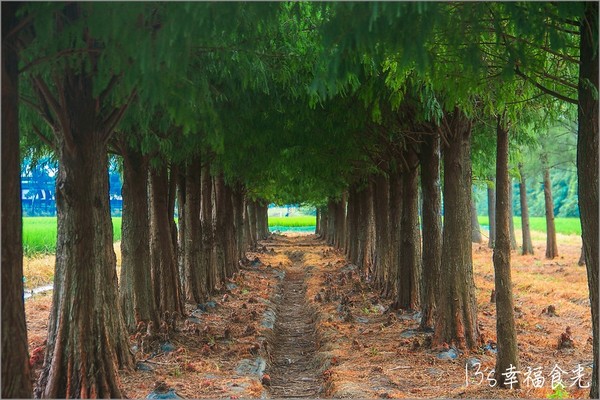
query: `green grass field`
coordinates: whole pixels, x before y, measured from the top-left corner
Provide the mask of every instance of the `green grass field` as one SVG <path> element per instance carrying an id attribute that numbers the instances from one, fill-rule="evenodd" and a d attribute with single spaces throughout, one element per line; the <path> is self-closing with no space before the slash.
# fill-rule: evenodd
<path id="1" fill-rule="evenodd" d="M 23 220 L 23 240 L 24 254 L 27 256 L 38 254 L 51 254 L 55 253 L 56 246 L 57 226 L 56 217 L 25 217 Z M 114 240 L 119 241 L 121 237 L 121 217 L 112 217 L 113 224 Z"/>
<path id="2" fill-rule="evenodd" d="M 557 233 L 569 235 L 581 235 L 581 226 L 579 218 L 555 218 L 555 224 Z M 546 232 L 546 222 L 545 217 L 530 217 L 530 229 L 533 231 Z M 489 225 L 489 218 L 486 216 L 479 216 L 478 218 L 480 225 Z M 514 217 L 515 230 L 521 230 L 521 217 Z"/>
<path id="3" fill-rule="evenodd" d="M 274 226 L 283 227 L 314 227 L 316 224 L 316 216 L 295 216 L 293 217 L 269 217 L 269 227 L 276 227 Z"/>
<path id="4" fill-rule="evenodd" d="M 25 217 L 23 220 L 23 236 L 24 252 L 26 256 L 31 256 L 37 254 L 51 254 L 55 252 L 56 244 L 56 232 L 57 230 L 55 217 Z M 297 216 L 293 217 L 269 217 L 269 227 L 274 230 L 309 231 L 313 229 L 316 223 L 316 216 Z M 557 232 L 563 234 L 581 235 L 581 226 L 578 218 L 555 218 Z M 546 229 L 545 221 L 545 217 L 530 217 L 531 230 L 545 233 Z M 121 237 L 121 217 L 113 217 L 114 240 L 119 241 Z M 489 221 L 487 216 L 481 216 L 478 218 L 481 225 L 488 225 Z M 514 217 L 515 229 L 519 230 L 521 227 L 521 221 L 520 217 Z"/>

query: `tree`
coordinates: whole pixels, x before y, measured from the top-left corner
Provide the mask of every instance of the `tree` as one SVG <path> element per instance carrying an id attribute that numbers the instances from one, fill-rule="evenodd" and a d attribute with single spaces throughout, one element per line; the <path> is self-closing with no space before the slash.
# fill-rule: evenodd
<path id="1" fill-rule="evenodd" d="M 533 247 L 531 237 L 529 219 L 529 215 L 527 199 L 526 181 L 526 177 L 523 170 L 523 164 L 519 161 L 518 168 L 520 177 L 519 186 L 520 205 L 521 209 L 522 231 L 522 254 L 525 255 L 529 254 L 533 254 Z"/>
<path id="2" fill-rule="evenodd" d="M 423 206 L 422 217 L 422 229 L 423 243 L 422 258 L 423 280 L 423 299 L 421 325 L 421 329 L 433 329 L 440 281 L 440 273 L 442 238 L 440 178 L 440 139 L 438 135 L 424 135 L 424 142 L 421 147 L 421 184 L 423 196 L 422 201 Z"/>
<path id="3" fill-rule="evenodd" d="M 598 3 L 585 3 L 585 13 L 580 21 L 580 59 L 578 89 L 578 132 L 577 159 L 579 186 L 578 187 L 579 203 L 582 225 L 582 234 L 589 288 L 593 331 L 593 348 L 594 366 L 590 394 L 591 398 L 599 398 L 598 379 L 599 350 L 598 333 L 599 318 L 598 307 L 598 246 L 598 147 L 598 110 L 599 106 L 598 97 L 599 84 L 598 79 Z"/>
<path id="4" fill-rule="evenodd" d="M 495 377 L 500 386 L 506 386 L 506 372 L 512 364 L 518 371 L 519 365 L 519 358 L 514 317 L 511 274 L 510 270 L 511 250 L 509 220 L 512 216 L 510 212 L 510 181 L 508 171 L 509 132 L 505 114 L 497 116 L 497 150 L 496 173 L 496 238 L 493 253 L 493 259 L 495 276 L 496 309 L 497 316 L 496 320 L 497 344 L 496 372 Z M 518 388 L 519 382 L 510 386 Z"/>
<path id="5" fill-rule="evenodd" d="M 553 259 L 558 256 L 558 250 L 556 236 L 556 231 L 554 217 L 554 205 L 552 195 L 552 187 L 550 177 L 550 172 L 547 159 L 547 155 L 542 155 L 543 173 L 543 183 L 545 203 L 546 227 L 546 235 L 547 239 L 546 244 L 546 259 Z"/>
<path id="6" fill-rule="evenodd" d="M 445 272 L 445 278 L 440 280 L 440 295 L 438 304 L 435 330 L 433 344 L 454 343 L 460 348 L 473 348 L 479 344 L 480 337 L 477 322 L 477 314 L 472 267 L 470 198 L 471 194 L 471 174 L 470 151 L 471 122 L 458 108 L 445 116 L 449 130 L 444 131 L 446 147 L 444 147 L 444 197 L 444 222 L 441 264 L 440 270 Z"/>
<path id="7" fill-rule="evenodd" d="M 137 327 L 139 320 L 146 322 L 151 321 L 158 327 L 158 312 L 153 294 L 151 275 L 150 238 L 149 232 L 150 228 L 148 201 L 148 175 L 149 161 L 147 155 L 143 155 L 136 145 L 129 142 L 137 136 L 131 133 L 127 139 L 122 134 L 118 144 L 123 160 L 123 185 L 122 192 L 123 200 L 121 254 L 122 258 L 119 294 L 123 314 L 128 331 L 133 332 Z"/>
<path id="8" fill-rule="evenodd" d="M 488 205 L 489 234 L 488 241 L 488 247 L 493 249 L 495 244 L 496 232 L 496 214 L 495 199 L 496 197 L 494 188 L 495 184 L 494 179 L 490 179 L 487 185 Z"/>
<path id="9" fill-rule="evenodd" d="M 2 3 L 2 185 L 1 189 L 2 195 L 2 323 L 2 398 L 32 398 L 29 363 L 27 334 L 23 296 L 23 263 L 20 166 L 19 131 L 19 105 L 18 101 L 19 85 L 18 65 L 19 61 L 15 38 L 21 20 L 17 17 L 18 3 Z"/>

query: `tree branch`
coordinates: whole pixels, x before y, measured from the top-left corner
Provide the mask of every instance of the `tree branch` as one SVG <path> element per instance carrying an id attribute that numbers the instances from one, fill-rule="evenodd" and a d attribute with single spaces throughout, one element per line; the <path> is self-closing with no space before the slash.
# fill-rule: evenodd
<path id="1" fill-rule="evenodd" d="M 73 138 L 70 132 L 69 126 L 66 114 L 66 110 L 62 110 L 58 102 L 51 92 L 45 81 L 39 76 L 32 77 L 34 83 L 38 89 L 38 94 L 41 95 L 42 99 L 46 101 L 50 109 L 56 116 L 60 124 L 67 148 L 71 153 L 75 154 L 76 148 Z M 55 126 L 55 133 L 57 130 Z"/>
<path id="2" fill-rule="evenodd" d="M 137 94 L 137 89 L 134 89 L 125 103 L 115 112 L 111 113 L 109 117 L 103 122 L 106 128 L 102 134 L 101 140 L 103 143 L 107 143 L 113 133 L 115 128 L 122 118 L 125 112 Z"/>
<path id="3" fill-rule="evenodd" d="M 530 82 L 537 88 L 543 92 L 552 96 L 559 99 L 572 104 L 578 105 L 578 100 L 570 98 L 550 89 L 547 88 L 537 82 L 520 71 L 517 65 L 515 69 L 515 73 L 526 81 Z"/>
<path id="4" fill-rule="evenodd" d="M 43 142 L 52 149 L 53 152 L 56 153 L 58 152 L 56 145 L 42 134 L 41 130 L 37 127 L 38 126 L 34 124 L 33 123 L 32 128 L 36 134 L 40 139 Z"/>
<path id="5" fill-rule="evenodd" d="M 65 49 L 55 54 L 39 58 L 32 61 L 19 70 L 19 74 L 20 73 L 24 72 L 35 66 L 44 62 L 49 61 L 55 60 L 67 56 L 74 55 L 84 53 L 99 53 L 101 49 L 91 49 L 85 48 L 83 49 Z"/>
<path id="6" fill-rule="evenodd" d="M 123 75 L 123 73 L 122 73 L 118 75 L 112 75 L 111 79 L 106 87 L 100 94 L 97 99 L 97 104 L 100 105 L 104 102 L 106 98 L 114 88 L 120 79 Z"/>

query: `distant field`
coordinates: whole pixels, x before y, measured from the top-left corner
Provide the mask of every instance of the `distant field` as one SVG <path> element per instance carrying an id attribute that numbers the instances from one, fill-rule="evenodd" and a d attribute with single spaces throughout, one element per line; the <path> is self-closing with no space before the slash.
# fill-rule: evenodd
<path id="1" fill-rule="evenodd" d="M 581 235 L 581 226 L 579 218 L 555 218 L 555 224 L 557 232 L 558 233 L 569 235 Z M 530 217 L 530 229 L 533 231 L 546 232 L 546 222 L 545 217 Z M 478 218 L 480 225 L 484 225 L 489 226 L 489 218 L 486 216 L 479 216 Z M 515 229 L 521 229 L 521 217 L 514 217 L 514 221 Z"/>
<path id="2" fill-rule="evenodd" d="M 23 217 L 23 240 L 24 254 L 28 256 L 36 254 L 50 254 L 55 253 L 56 246 L 57 226 L 56 217 Z M 113 224 L 114 240 L 119 241 L 121 237 L 121 217 L 112 217 Z"/>
<path id="3" fill-rule="evenodd" d="M 23 220 L 23 236 L 24 252 L 26 256 L 38 254 L 51 254 L 55 252 L 56 244 L 56 232 L 57 230 L 55 217 L 25 217 Z M 316 222 L 316 216 L 296 216 L 292 217 L 269 217 L 269 226 L 271 230 L 292 231 L 309 231 L 315 228 Z M 581 227 L 579 218 L 556 218 L 555 221 L 558 233 L 566 234 L 581 235 Z M 546 232 L 545 217 L 530 217 L 531 231 Z M 113 217 L 114 240 L 118 242 L 121 238 L 121 217 Z M 481 225 L 489 225 L 488 217 L 484 216 L 477 217 Z M 521 229 L 521 221 L 520 217 L 514 217 L 515 229 Z"/>
<path id="4" fill-rule="evenodd" d="M 294 216 L 292 217 L 269 217 L 269 227 L 314 227 L 316 224 L 316 216 Z"/>

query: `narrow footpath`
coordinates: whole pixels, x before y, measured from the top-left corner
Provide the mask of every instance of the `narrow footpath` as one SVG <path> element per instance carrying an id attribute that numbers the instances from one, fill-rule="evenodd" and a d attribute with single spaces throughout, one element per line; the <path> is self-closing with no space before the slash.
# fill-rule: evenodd
<path id="1" fill-rule="evenodd" d="M 279 288 L 276 305 L 276 313 L 277 317 L 274 328 L 274 341 L 271 352 L 271 364 L 268 370 L 271 379 L 270 388 L 271 397 L 281 398 L 288 397 L 318 397 L 321 391 L 321 378 L 318 372 L 318 362 L 315 357 L 317 349 L 316 315 L 314 309 L 308 303 L 306 297 L 306 269 L 303 251 L 288 251 L 286 253 L 292 264 L 291 268 L 287 269 L 285 277 Z"/>

